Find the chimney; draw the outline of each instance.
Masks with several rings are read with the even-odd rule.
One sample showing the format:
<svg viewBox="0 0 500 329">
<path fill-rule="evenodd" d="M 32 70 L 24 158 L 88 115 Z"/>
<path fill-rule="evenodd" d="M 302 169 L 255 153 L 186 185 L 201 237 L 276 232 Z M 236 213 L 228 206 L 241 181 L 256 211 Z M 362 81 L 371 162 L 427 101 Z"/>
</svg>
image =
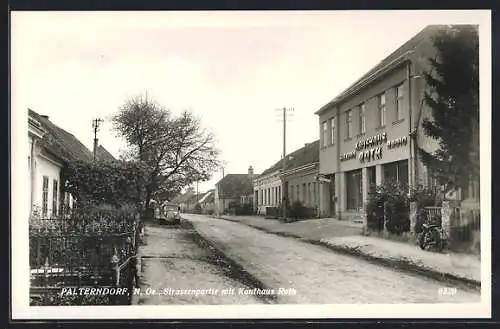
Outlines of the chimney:
<svg viewBox="0 0 500 329">
<path fill-rule="evenodd" d="M 248 174 L 251 178 L 254 174 L 253 167 L 251 166 L 249 166 L 248 170 Z"/>
<path fill-rule="evenodd" d="M 49 116 L 47 115 L 41 115 L 41 117 L 46 119 L 49 120 Z"/>
</svg>

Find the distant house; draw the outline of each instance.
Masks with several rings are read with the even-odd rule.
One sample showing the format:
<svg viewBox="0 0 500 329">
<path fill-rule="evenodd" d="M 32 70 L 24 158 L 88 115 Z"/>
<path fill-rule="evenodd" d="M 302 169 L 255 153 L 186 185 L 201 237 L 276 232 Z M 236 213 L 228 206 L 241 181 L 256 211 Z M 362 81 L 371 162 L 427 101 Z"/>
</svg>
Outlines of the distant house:
<svg viewBox="0 0 500 329">
<path fill-rule="evenodd" d="M 215 188 L 211 190 L 207 191 L 199 201 L 202 211 L 202 213 L 206 213 L 213 212 L 215 207 L 215 202 L 214 204 L 215 198 Z"/>
<path fill-rule="evenodd" d="M 319 185 L 316 179 L 319 171 L 319 141 L 308 143 L 291 153 L 287 154 L 287 160 L 285 170 L 283 174 L 283 158 L 254 179 L 254 186 L 255 206 L 258 214 L 265 215 L 267 207 L 280 207 L 283 201 L 282 186 L 284 181 L 288 191 L 288 200 L 290 205 L 296 201 L 300 201 L 305 207 L 317 209 L 320 201 L 319 194 Z"/>
<path fill-rule="evenodd" d="M 191 210 L 195 208 L 194 207 L 193 200 L 196 200 L 196 195 L 195 191 L 191 188 L 188 188 L 185 192 L 177 196 L 170 201 L 170 203 L 179 205 L 181 209 L 182 212 L 191 212 Z"/>
<path fill-rule="evenodd" d="M 197 195 L 194 190 L 188 189 L 185 193 L 174 198 L 171 202 L 180 206 L 182 212 L 195 212 L 196 205 L 199 204 L 201 208 L 202 213 L 207 213 L 214 210 L 214 196 L 215 190 L 210 190 L 204 193 L 200 193 Z"/>
<path fill-rule="evenodd" d="M 189 212 L 193 213 L 196 212 L 196 206 L 199 202 L 199 201 L 203 196 L 203 194 L 198 193 L 197 195 L 196 193 L 190 197 L 187 201 L 186 207 L 186 211 Z"/>
<path fill-rule="evenodd" d="M 51 122 L 48 116 L 42 115 L 28 108 L 28 130 L 29 144 L 28 163 L 30 195 L 30 216 L 35 209 L 40 211 L 40 216 L 45 217 L 57 216 L 60 211 L 62 206 L 72 207 L 74 201 L 72 196 L 67 193 L 63 194 L 61 174 L 62 169 L 67 162 L 76 160 L 89 161 L 94 161 L 93 153 L 80 142 L 75 136 Z M 116 160 L 105 148 L 101 146 L 97 155 L 97 160 L 102 161 Z"/>
<path fill-rule="evenodd" d="M 217 215 L 225 213 L 229 210 L 229 205 L 233 202 L 240 204 L 243 202 L 253 204 L 253 181 L 254 175 L 253 168 L 250 166 L 247 174 L 229 174 L 222 178 L 215 186 L 214 197 L 215 205 L 214 209 Z"/>
</svg>

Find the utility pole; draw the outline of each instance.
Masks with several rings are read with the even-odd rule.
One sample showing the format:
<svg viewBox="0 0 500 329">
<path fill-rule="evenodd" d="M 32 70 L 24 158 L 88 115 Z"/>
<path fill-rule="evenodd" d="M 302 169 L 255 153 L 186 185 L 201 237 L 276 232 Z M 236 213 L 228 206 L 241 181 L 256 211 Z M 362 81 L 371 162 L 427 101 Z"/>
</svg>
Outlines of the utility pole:
<svg viewBox="0 0 500 329">
<path fill-rule="evenodd" d="M 283 150 L 282 173 L 282 182 L 281 195 L 282 203 L 281 201 L 282 209 L 282 214 L 283 218 L 286 218 L 287 214 L 288 198 L 288 194 L 286 181 L 285 176 L 285 172 L 287 164 L 286 141 L 286 127 L 287 111 L 293 111 L 293 109 L 290 109 L 284 108 L 280 110 L 283 111 Z"/>
<path fill-rule="evenodd" d="M 96 156 L 98 144 L 97 134 L 100 124 L 105 120 L 99 119 L 101 118 L 97 118 L 93 120 L 93 126 L 92 124 L 94 131 L 94 137 L 93 156 L 95 162 L 96 160 Z"/>
</svg>

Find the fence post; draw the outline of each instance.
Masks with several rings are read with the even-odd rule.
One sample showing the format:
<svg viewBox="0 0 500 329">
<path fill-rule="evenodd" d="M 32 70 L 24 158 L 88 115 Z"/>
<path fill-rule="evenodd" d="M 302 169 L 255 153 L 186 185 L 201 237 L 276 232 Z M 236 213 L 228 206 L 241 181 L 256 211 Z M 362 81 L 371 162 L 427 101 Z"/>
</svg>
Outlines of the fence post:
<svg viewBox="0 0 500 329">
<path fill-rule="evenodd" d="M 79 289 L 82 285 L 82 274 L 81 269 L 78 269 L 77 272 L 77 286 Z M 85 298 L 85 296 L 81 294 L 79 294 L 78 299 L 78 305 L 82 305 Z"/>
<path fill-rule="evenodd" d="M 417 202 L 410 202 L 409 218 L 410 222 L 410 234 L 412 238 L 414 237 L 415 233 L 415 228 L 417 220 L 417 212 L 418 206 Z"/>
<path fill-rule="evenodd" d="M 386 200 L 383 205 L 384 213 L 383 218 L 384 222 L 383 231 L 383 235 L 386 239 L 388 236 L 387 221 L 388 223 L 387 214 L 388 203 Z"/>
<path fill-rule="evenodd" d="M 41 256 L 42 258 L 41 247 L 41 239 L 38 235 L 38 237 L 36 237 L 36 265 L 39 266 L 40 266 L 42 261 Z"/>
<path fill-rule="evenodd" d="M 442 202 L 441 213 L 441 225 L 444 231 L 447 235 L 449 238 L 451 231 L 451 223 L 452 209 L 449 201 L 444 201 Z"/>
<path fill-rule="evenodd" d="M 111 267 L 113 271 L 114 275 L 113 276 L 113 280 L 112 285 L 117 286 L 119 285 L 120 276 L 119 267 L 119 258 L 117 254 L 117 249 L 115 246 L 113 255 L 111 258 Z"/>
<path fill-rule="evenodd" d="M 44 265 L 44 285 L 46 289 L 49 285 L 49 272 L 48 274 L 49 266 L 49 259 L 50 258 L 46 257 Z M 43 294 L 43 304 L 46 304 L 49 299 L 48 292 L 49 291 L 47 288 Z"/>
<path fill-rule="evenodd" d="M 119 287 L 120 276 L 119 265 L 119 258 L 117 254 L 117 249 L 115 246 L 113 255 L 111 258 L 111 266 L 113 275 L 112 276 L 112 280 L 111 285 L 115 287 Z M 116 304 L 117 300 L 117 296 L 115 295 L 111 295 L 109 296 L 110 300 L 110 304 Z"/>
</svg>

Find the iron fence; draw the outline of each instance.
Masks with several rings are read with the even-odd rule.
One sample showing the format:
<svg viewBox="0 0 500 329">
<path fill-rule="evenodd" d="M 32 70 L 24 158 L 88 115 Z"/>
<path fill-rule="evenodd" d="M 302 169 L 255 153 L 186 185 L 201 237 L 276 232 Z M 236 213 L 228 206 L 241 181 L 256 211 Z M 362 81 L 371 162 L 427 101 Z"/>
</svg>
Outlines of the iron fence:
<svg viewBox="0 0 500 329">
<path fill-rule="evenodd" d="M 436 207 L 432 206 L 434 207 L 425 207 L 426 213 L 426 218 L 427 222 L 433 222 L 435 221 L 440 223 L 441 221 L 442 208 L 440 207 Z"/>
<path fill-rule="evenodd" d="M 30 265 L 31 275 L 30 298 L 32 305 L 63 305 L 108 304 L 125 303 L 127 299 L 110 296 L 60 295 L 64 288 L 71 287 L 78 289 L 82 287 L 106 287 L 129 286 L 129 281 L 125 285 L 120 278 L 128 280 L 129 272 L 133 273 L 131 258 L 135 258 L 140 227 L 136 217 L 113 211 L 89 213 L 87 217 L 75 215 L 70 218 L 44 219 L 30 219 Z"/>
<path fill-rule="evenodd" d="M 469 209 L 461 207 L 451 207 L 449 217 L 449 236 L 450 248 L 458 250 L 471 250 L 478 251 L 478 246 L 480 243 L 480 209 Z M 442 207 L 425 207 L 426 215 L 427 222 L 436 222 L 442 225 Z"/>
</svg>

